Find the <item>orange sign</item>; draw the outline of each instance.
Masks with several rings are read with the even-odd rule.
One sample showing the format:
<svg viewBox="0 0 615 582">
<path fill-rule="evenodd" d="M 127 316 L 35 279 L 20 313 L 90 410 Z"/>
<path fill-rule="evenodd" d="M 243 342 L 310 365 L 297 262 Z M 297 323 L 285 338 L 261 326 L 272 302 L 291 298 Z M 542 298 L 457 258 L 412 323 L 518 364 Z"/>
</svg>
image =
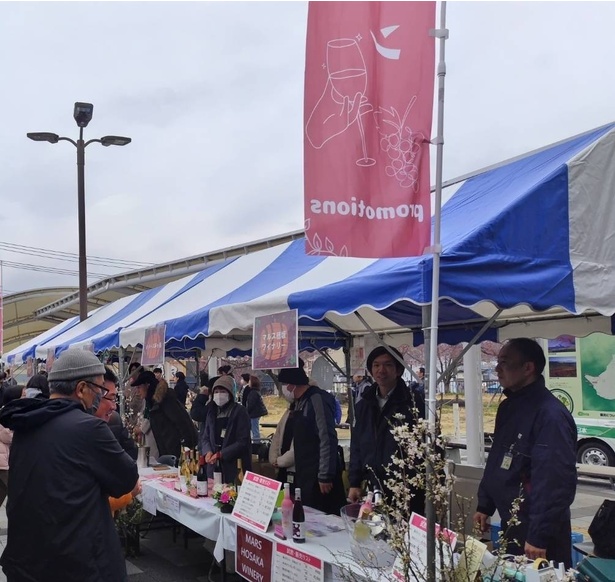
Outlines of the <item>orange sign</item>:
<svg viewBox="0 0 615 582">
<path fill-rule="evenodd" d="M 288 311 L 255 318 L 253 336 L 252 369 L 290 368 L 298 366 L 298 310 Z"/>
<path fill-rule="evenodd" d="M 162 324 L 157 326 L 146 329 L 143 345 L 143 351 L 141 363 L 144 366 L 150 366 L 160 364 L 164 361 L 165 349 L 165 343 L 166 325 Z"/>
</svg>

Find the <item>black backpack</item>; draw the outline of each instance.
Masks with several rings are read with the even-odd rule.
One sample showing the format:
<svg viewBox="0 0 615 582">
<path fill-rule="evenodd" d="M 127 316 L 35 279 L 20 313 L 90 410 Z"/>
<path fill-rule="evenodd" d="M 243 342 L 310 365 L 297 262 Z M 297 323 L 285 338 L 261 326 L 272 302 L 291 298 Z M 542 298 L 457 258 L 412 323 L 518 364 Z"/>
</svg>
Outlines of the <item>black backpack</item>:
<svg viewBox="0 0 615 582">
<path fill-rule="evenodd" d="M 615 559 L 615 500 L 611 500 L 605 499 L 593 519 L 589 527 L 588 532 L 594 545 L 594 553 L 597 557 L 611 559 Z"/>
</svg>

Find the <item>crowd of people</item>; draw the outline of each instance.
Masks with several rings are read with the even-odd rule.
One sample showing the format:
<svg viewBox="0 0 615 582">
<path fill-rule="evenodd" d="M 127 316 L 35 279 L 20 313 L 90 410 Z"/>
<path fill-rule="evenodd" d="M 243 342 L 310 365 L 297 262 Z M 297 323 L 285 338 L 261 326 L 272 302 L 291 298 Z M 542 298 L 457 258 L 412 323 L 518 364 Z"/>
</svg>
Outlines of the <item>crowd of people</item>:
<svg viewBox="0 0 615 582">
<path fill-rule="evenodd" d="M 229 365 L 222 366 L 211 380 L 204 371 L 188 412 L 186 405 L 190 389 L 182 372 L 175 373 L 175 387 L 169 386 L 160 367 L 148 371 L 137 363 L 131 364 L 126 389 L 127 402 L 138 410 L 136 425 L 126 427 L 117 410 L 118 376 L 87 350 L 67 350 L 55 361 L 49 374 L 36 374 L 22 387 L 6 375 L 0 388 L 0 504 L 7 498 L 8 541 L 0 562 L 9 582 L 57 580 L 49 572 L 62 572 L 63 581 L 125 581 L 125 564 L 111 515 L 131 502 L 140 490 L 136 462 L 138 445 L 149 445 L 151 460 L 170 455 L 178 458 L 182 446 L 196 449 L 204 456 L 210 478 L 217 463 L 221 464 L 224 482 L 234 482 L 238 469 L 251 470 L 254 443 L 260 441 L 259 420 L 267 414 L 258 376 L 243 373 L 237 382 Z M 277 377 L 287 406 L 273 436 L 268 456 L 279 480 L 301 490 L 304 505 L 336 515 L 345 504 L 362 500 L 367 490 L 379 489 L 387 503 L 394 503 L 393 494 L 386 485 L 386 467 L 403 454 L 390 428 L 401 423 L 412 426 L 425 415 L 425 369 L 420 369 L 416 380 L 407 385 L 402 379 L 405 369 L 402 355 L 393 347 L 380 345 L 367 356 L 367 375 L 354 378 L 353 401 L 354 410 L 348 466 L 338 441 L 336 427 L 340 419 L 339 403 L 331 392 L 316 385 L 307 375 L 303 359 L 298 367 L 281 369 Z M 521 496 L 520 523 L 511 529 L 508 551 L 534 558 L 544 557 L 570 564 L 570 510 L 576 487 L 576 427 L 566 408 L 546 389 L 542 373 L 546 360 L 538 343 L 525 338 L 508 342 L 500 352 L 496 370 L 507 397 L 500 405 L 496 420 L 494 441 L 478 494 L 478 508 L 474 518 L 479 529 L 486 530 L 489 518 L 497 509 L 506 527 L 514 501 Z M 411 511 L 425 514 L 425 491 L 413 491 Z M 349 488 L 344 487 L 343 473 L 346 468 Z"/>
</svg>

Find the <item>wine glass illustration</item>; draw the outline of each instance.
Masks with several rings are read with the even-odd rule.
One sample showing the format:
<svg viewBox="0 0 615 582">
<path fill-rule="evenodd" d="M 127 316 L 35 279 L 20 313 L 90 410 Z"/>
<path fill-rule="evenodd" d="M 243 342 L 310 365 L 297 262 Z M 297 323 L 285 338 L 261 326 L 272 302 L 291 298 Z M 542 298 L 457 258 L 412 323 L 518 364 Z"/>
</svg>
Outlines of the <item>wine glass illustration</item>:
<svg viewBox="0 0 615 582">
<path fill-rule="evenodd" d="M 357 121 L 361 138 L 363 157 L 356 161 L 356 165 L 367 167 L 376 164 L 375 159 L 367 157 L 365 133 L 360 111 L 361 105 L 367 101 L 365 94 L 367 86 L 367 75 L 365 62 L 357 42 L 353 39 L 335 39 L 327 42 L 326 65 L 332 88 L 331 93 L 332 100 L 341 105 L 347 99 L 351 108 L 358 111 Z M 358 104 L 355 100 L 359 100 Z"/>
</svg>

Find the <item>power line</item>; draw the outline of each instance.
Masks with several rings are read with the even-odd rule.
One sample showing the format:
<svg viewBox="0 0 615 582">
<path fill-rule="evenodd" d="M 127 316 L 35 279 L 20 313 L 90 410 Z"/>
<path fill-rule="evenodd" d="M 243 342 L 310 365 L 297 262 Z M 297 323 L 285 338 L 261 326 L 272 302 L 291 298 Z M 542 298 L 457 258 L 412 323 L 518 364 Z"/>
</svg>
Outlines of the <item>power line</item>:
<svg viewBox="0 0 615 582">
<path fill-rule="evenodd" d="M 71 276 L 76 276 L 80 273 L 78 270 L 74 270 L 51 267 L 47 267 L 40 265 L 7 261 L 2 261 L 3 267 L 14 268 L 39 272 L 40 272 Z M 103 273 L 89 272 L 88 275 L 97 276 L 103 278 L 111 275 L 107 273 Z"/>
<path fill-rule="evenodd" d="M 0 242 L 0 250 L 4 250 L 11 253 L 24 254 L 34 256 L 41 256 L 57 260 L 73 262 L 78 262 L 79 258 L 78 254 L 35 247 L 4 242 Z M 87 258 L 88 263 L 95 265 L 122 268 L 128 268 L 151 267 L 153 263 L 103 257 L 90 255 Z"/>
</svg>

